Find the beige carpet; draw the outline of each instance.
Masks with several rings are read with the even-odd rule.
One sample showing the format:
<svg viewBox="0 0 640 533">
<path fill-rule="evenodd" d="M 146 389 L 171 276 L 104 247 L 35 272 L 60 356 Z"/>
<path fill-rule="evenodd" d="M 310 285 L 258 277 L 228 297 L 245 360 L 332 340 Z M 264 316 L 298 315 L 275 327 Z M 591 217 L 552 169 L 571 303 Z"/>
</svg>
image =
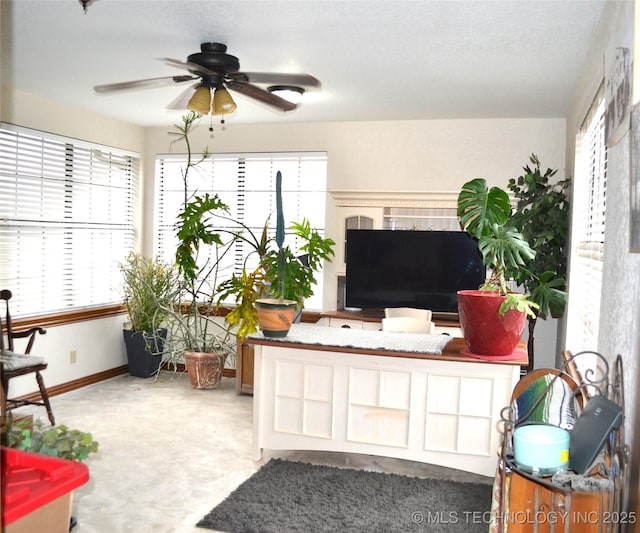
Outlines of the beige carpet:
<svg viewBox="0 0 640 533">
<path fill-rule="evenodd" d="M 252 397 L 235 393 L 235 379 L 223 378 L 220 390 L 193 390 L 186 375 L 180 377 L 164 371 L 158 380 L 123 376 L 52 398 L 52 404 L 58 424 L 91 432 L 100 445 L 100 450 L 87 461 L 91 478 L 89 482 L 75 491 L 73 511 L 79 522 L 73 533 L 203 533 L 195 525 L 199 520 L 272 457 L 426 477 L 438 476 L 471 481 L 490 482 L 485 477 L 423 464 L 387 458 L 349 454 L 308 452 L 266 453 L 262 462 L 256 464 L 251 457 L 252 429 Z M 29 408 L 21 412 L 31 412 L 46 421 L 45 410 Z"/>
</svg>

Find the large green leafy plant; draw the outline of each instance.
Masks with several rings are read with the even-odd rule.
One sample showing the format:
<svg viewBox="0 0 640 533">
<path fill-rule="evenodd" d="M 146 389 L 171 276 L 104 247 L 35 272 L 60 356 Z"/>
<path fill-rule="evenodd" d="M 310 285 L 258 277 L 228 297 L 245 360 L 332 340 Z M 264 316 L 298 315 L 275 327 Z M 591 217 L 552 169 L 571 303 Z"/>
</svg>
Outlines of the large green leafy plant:
<svg viewBox="0 0 640 533">
<path fill-rule="evenodd" d="M 566 281 L 568 250 L 569 212 L 570 206 L 567 193 L 571 184 L 570 179 L 551 181 L 558 171 L 548 168 L 542 173 L 539 158 L 533 153 L 530 157 L 530 165 L 525 165 L 521 177 L 509 179 L 508 188 L 513 193 L 517 203 L 512 219 L 525 238 L 537 252 L 534 257 L 527 259 L 525 268 L 511 269 L 508 274 L 530 294 L 529 298 L 538 305 L 534 316 L 528 316 L 529 346 L 529 354 L 533 357 L 534 352 L 533 347 L 534 331 L 538 318 L 546 319 L 548 315 L 559 316 L 564 312 L 567 302 Z"/>
<path fill-rule="evenodd" d="M 216 353 L 223 357 L 235 355 L 235 340 L 231 331 L 218 316 L 217 294 L 221 264 L 226 254 L 230 252 L 235 235 L 227 233 L 226 239 L 216 226 L 216 219 L 229 213 L 229 208 L 216 194 L 188 195 L 188 176 L 210 155 L 208 149 L 204 149 L 200 156 L 194 158 L 189 135 L 201 116 L 192 112 L 183 116 L 183 123 L 176 126 L 174 143 L 182 141 L 186 145 L 187 161 L 182 173 L 184 188 L 184 201 L 177 217 L 176 227 L 177 245 L 175 259 L 181 289 L 169 305 L 158 304 L 170 317 L 164 359 L 169 364 L 175 364 L 183 360 L 185 351 Z"/>
<path fill-rule="evenodd" d="M 331 261 L 334 255 L 335 240 L 324 237 L 305 218 L 300 222 L 293 222 L 290 228 L 293 236 L 299 244 L 297 255 L 290 246 L 284 246 L 285 232 L 281 190 L 282 176 L 279 170 L 276 176 L 276 194 L 277 218 L 275 239 L 268 236 L 268 219 L 259 237 L 252 233 L 250 229 L 243 225 L 238 237 L 252 246 L 254 253 L 258 255 L 258 265 L 252 272 L 244 268 L 240 275 L 234 275 L 220 285 L 220 302 L 233 296 L 236 306 L 226 316 L 227 323 L 237 328 L 236 335 L 241 339 L 257 330 L 258 316 L 255 304 L 258 299 L 269 295 L 280 300 L 293 300 L 302 310 L 305 299 L 313 295 L 313 288 L 316 282 L 315 274 L 321 269 L 324 261 Z"/>
<path fill-rule="evenodd" d="M 548 315 L 561 315 L 564 311 L 567 301 L 566 284 L 566 275 L 568 251 L 569 205 L 567 193 L 571 183 L 569 179 L 554 182 L 550 179 L 558 172 L 549 168 L 541 174 L 540 161 L 533 153 L 530 158 L 532 166 L 524 165 L 524 175 L 509 180 L 508 189 L 513 192 L 517 204 L 512 219 L 523 235 L 536 251 L 536 255 L 526 261 L 525 268 L 508 271 L 514 280 L 530 294 L 530 298 L 540 306 L 535 315 L 544 319 Z"/>
<path fill-rule="evenodd" d="M 536 254 L 513 222 L 512 209 L 508 193 L 499 187 L 488 188 L 485 178 L 475 178 L 464 184 L 458 196 L 458 215 L 462 229 L 477 239 L 485 267 L 491 272 L 481 289 L 496 291 L 505 298 L 500 308 L 501 313 L 514 309 L 524 312 L 531 316 L 535 316 L 536 303 L 530 300 L 526 294 L 512 292 L 508 285 L 508 274 L 526 265 Z"/>
</svg>

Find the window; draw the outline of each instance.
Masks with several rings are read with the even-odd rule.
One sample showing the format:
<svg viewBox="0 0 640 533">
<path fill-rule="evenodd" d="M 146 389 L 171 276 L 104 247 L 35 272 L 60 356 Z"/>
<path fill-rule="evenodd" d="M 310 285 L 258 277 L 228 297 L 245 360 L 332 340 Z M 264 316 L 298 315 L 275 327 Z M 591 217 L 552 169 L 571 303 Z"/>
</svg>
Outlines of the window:
<svg viewBox="0 0 640 533">
<path fill-rule="evenodd" d="M 324 235 L 326 192 L 326 153 L 306 153 L 254 154 L 227 154 L 213 155 L 190 169 L 187 186 L 187 198 L 192 195 L 217 194 L 230 208 L 231 218 L 241 221 L 259 236 L 265 223 L 269 218 L 271 231 L 275 233 L 275 178 L 277 171 L 281 171 L 283 178 L 282 185 L 285 226 L 289 227 L 292 222 L 307 218 L 320 233 Z M 186 163 L 186 156 L 160 156 L 156 161 L 157 206 L 156 217 L 156 257 L 172 264 L 177 243 L 175 235 L 176 216 L 185 200 L 183 173 Z M 220 282 L 233 272 L 240 273 L 246 261 L 247 268 L 255 268 L 258 258 L 250 254 L 251 249 L 246 243 L 236 242 L 233 254 L 226 254 L 227 261 L 222 265 Z M 305 302 L 306 309 L 322 309 L 322 274 L 315 277 L 318 281 L 313 297 Z M 221 218 L 219 227 L 238 230 L 236 226 L 227 225 Z M 296 249 L 295 242 L 290 242 L 292 249 Z"/>
<path fill-rule="evenodd" d="M 567 348 L 574 353 L 584 350 L 597 350 L 605 227 L 607 163 L 607 154 L 605 140 L 604 93 L 601 88 L 593 103 L 578 135 L 576 145 L 576 173 L 574 181 L 571 259 L 570 257 L 569 296 L 567 323 Z"/>
<path fill-rule="evenodd" d="M 133 221 L 133 188 L 137 183 L 140 157 L 129 152 L 3 124 L 0 132 L 0 286 L 13 292 L 12 309 L 14 316 L 26 316 L 108 304 L 120 301 L 120 275 L 118 264 L 133 247 L 134 234 Z"/>
</svg>

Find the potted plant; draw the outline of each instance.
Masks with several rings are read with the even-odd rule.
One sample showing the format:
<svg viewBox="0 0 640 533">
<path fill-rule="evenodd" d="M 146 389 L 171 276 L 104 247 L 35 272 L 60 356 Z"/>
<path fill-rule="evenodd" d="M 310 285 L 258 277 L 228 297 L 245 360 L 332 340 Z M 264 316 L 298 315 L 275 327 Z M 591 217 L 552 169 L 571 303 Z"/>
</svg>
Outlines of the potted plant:
<svg viewBox="0 0 640 533">
<path fill-rule="evenodd" d="M 514 224 L 509 196 L 503 189 L 496 187 L 488 188 L 485 179 L 475 178 L 464 184 L 459 194 L 457 211 L 461 227 L 477 240 L 484 264 L 490 273 L 489 277 L 478 290 L 466 290 L 458 292 L 459 319 L 470 353 L 483 356 L 510 356 L 514 351 L 521 337 L 527 315 L 533 316 L 539 305 L 529 299 L 528 295 L 511 291 L 507 283 L 507 274 L 525 266 L 527 261 L 534 257 L 535 253 Z"/>
<path fill-rule="evenodd" d="M 277 217 L 275 241 L 277 246 L 275 261 L 276 277 L 271 278 L 276 281 L 277 291 L 272 298 L 260 298 L 255 302 L 261 331 L 267 337 L 285 337 L 288 333 L 294 318 L 297 303 L 296 300 L 285 299 L 284 295 L 286 255 L 284 245 L 285 234 L 284 223 L 284 216 L 282 202 L 282 173 L 277 170 L 276 179 L 276 209 Z M 270 256 L 268 254 L 263 257 L 263 264 L 267 269 L 267 278 L 269 273 L 267 260 Z"/>
<path fill-rule="evenodd" d="M 132 252 L 126 258 L 119 266 L 123 276 L 123 303 L 129 318 L 123 329 L 123 334 L 127 353 L 129 372 L 132 376 L 147 378 L 157 373 L 162 359 L 163 343 L 167 330 L 162 326 L 168 315 L 166 309 L 174 299 L 177 287 L 176 270 L 171 266 Z"/>
<path fill-rule="evenodd" d="M 39 419 L 34 422 L 28 417 L 14 422 L 11 418 L 5 432 L 2 435 L 2 445 L 23 451 L 28 451 L 80 462 L 86 460 L 90 454 L 97 453 L 100 444 L 93 439 L 92 434 L 75 429 L 71 429 L 64 425 L 44 428 L 44 424 Z"/>
<path fill-rule="evenodd" d="M 279 337 L 286 336 L 296 313 L 300 315 L 304 306 L 304 301 L 313 294 L 313 287 L 316 282 L 315 275 L 322 267 L 324 261 L 331 261 L 334 255 L 333 247 L 336 245 L 333 239 L 322 237 L 316 229 L 311 227 L 310 222 L 306 219 L 291 224 L 292 235 L 300 242 L 298 255 L 290 247 L 284 245 L 285 235 L 281 188 L 282 184 L 282 175 L 279 170 L 276 175 L 276 200 L 277 218 L 275 239 L 268 236 L 268 219 L 263 228 L 260 237 L 256 237 L 247 226 L 242 225 L 237 237 L 250 244 L 258 257 L 258 265 L 252 272 L 245 268 L 240 275 L 234 275 L 219 286 L 219 301 L 224 301 L 231 297 L 235 299 L 235 307 L 226 316 L 227 323 L 236 328 L 236 335 L 241 341 L 246 335 L 257 331 L 260 317 L 267 321 L 260 327 L 265 336 Z"/>
<path fill-rule="evenodd" d="M 530 295 L 529 299 L 539 304 L 533 316 L 528 315 L 528 350 L 530 363 L 529 367 L 533 368 L 534 356 L 534 331 L 538 318 L 545 320 L 549 316 L 558 317 L 562 315 L 567 304 L 566 274 L 568 251 L 569 215 L 569 203 L 567 194 L 571 181 L 567 179 L 551 183 L 550 179 L 558 172 L 549 168 L 542 174 L 538 157 L 533 153 L 530 157 L 531 166 L 524 165 L 524 175 L 509 180 L 507 188 L 513 193 L 517 203 L 512 217 L 514 225 L 519 228 L 523 236 L 536 251 L 535 256 L 527 261 L 525 268 L 519 268 L 509 272 L 509 276 Z"/>
<path fill-rule="evenodd" d="M 176 253 L 176 262 L 183 281 L 184 296 L 181 300 L 179 310 L 173 312 L 174 325 L 173 338 L 180 340 L 180 347 L 192 386 L 201 389 L 214 388 L 219 385 L 227 357 L 235 355 L 235 337 L 219 314 L 216 296 L 220 263 L 225 254 L 229 252 L 233 237 L 225 243 L 213 224 L 213 213 L 219 211 L 228 212 L 228 208 L 217 195 L 211 196 L 207 194 L 202 197 L 197 196 L 186 203 L 178 218 L 177 232 L 179 243 Z M 212 245 L 214 252 L 212 257 L 202 260 L 198 256 L 202 244 Z"/>
<path fill-rule="evenodd" d="M 44 428 L 42 421 L 37 419 L 34 424 L 32 415 L 16 420 L 10 415 L 1 435 L 1 442 L 3 446 L 26 452 L 31 452 L 78 462 L 86 461 L 90 454 L 98 452 L 99 444 L 93 437 L 91 433 L 85 432 L 75 429 L 71 429 L 64 425 Z M 69 531 L 73 530 L 77 524 L 75 516 L 70 516 Z M 69 472 L 65 470 L 61 478 L 67 481 Z"/>
<path fill-rule="evenodd" d="M 168 331 L 165 352 L 165 360 L 176 368 L 178 363 L 184 362 L 193 387 L 200 389 L 216 388 L 219 384 L 227 358 L 235 354 L 235 337 L 219 313 L 216 297 L 219 269 L 225 254 L 229 252 L 236 236 L 228 234 L 226 243 L 214 224 L 215 218 L 228 213 L 228 207 L 217 195 L 187 196 L 187 180 L 189 171 L 209 155 L 206 149 L 199 160 L 193 161 L 189 139 L 189 134 L 199 116 L 196 112 L 183 116 L 183 124 L 177 127 L 177 141 L 184 141 L 187 148 L 187 163 L 183 173 L 185 200 L 177 219 L 176 232 L 178 240 L 175 259 L 180 285 L 180 289 L 169 304 L 156 303 L 170 318 L 167 322 Z M 208 245 L 207 254 L 199 254 L 203 245 Z"/>
</svg>

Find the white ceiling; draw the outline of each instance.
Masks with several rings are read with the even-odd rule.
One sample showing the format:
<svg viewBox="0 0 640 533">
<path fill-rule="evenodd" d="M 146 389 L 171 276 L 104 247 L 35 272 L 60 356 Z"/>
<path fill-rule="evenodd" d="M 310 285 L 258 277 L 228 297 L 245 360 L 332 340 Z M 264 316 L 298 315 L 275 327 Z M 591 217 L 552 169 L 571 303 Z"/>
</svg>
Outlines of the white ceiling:
<svg viewBox="0 0 640 533">
<path fill-rule="evenodd" d="M 2 83 L 17 89 L 144 126 L 171 126 L 183 112 L 166 109 L 189 85 L 149 89 L 106 95 L 95 95 L 93 85 L 185 73 L 160 61 L 164 56 L 181 60 L 198 51 L 201 42 L 220 42 L 228 45 L 228 53 L 239 57 L 242 71 L 305 72 L 322 80 L 322 91 L 306 94 L 302 107 L 285 115 L 234 93 L 239 110 L 226 118 L 228 123 L 384 120 L 519 117 L 565 117 L 606 0 L 452 0 L 306 1 L 180 0 L 93 0 L 85 15 L 79 0 L 2 0 Z"/>
</svg>

